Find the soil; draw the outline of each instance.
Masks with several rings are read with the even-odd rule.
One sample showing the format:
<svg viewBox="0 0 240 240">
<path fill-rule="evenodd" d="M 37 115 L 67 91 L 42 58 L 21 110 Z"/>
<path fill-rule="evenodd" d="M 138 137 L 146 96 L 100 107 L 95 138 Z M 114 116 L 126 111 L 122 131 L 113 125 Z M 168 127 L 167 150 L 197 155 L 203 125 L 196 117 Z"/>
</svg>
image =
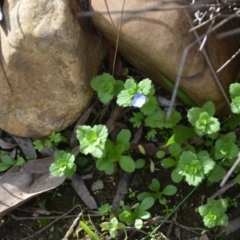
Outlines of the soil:
<svg viewBox="0 0 240 240">
<path fill-rule="evenodd" d="M 1 219 L 0 228 L 0 240 L 7 240 L 32 239 L 45 240 L 59 240 L 63 238 L 77 216 L 86 206 L 71 186 L 70 180 L 66 182 L 56 189 L 43 194 L 31 200 Z M 197 208 L 204 201 L 204 197 L 208 196 L 217 190 L 218 186 L 206 187 L 206 183 L 203 183 L 181 206 L 174 215 L 169 218 L 161 227 L 158 231 L 159 235 L 156 239 L 167 239 L 160 237 L 162 233 L 165 237 L 171 228 L 169 239 L 174 240 L 182 239 L 187 240 L 199 239 L 204 228 L 201 217 L 197 212 Z M 99 172 L 96 172 L 93 178 L 85 180 L 86 186 L 90 189 L 93 182 L 102 178 L 105 187 L 100 191 L 96 192 L 90 192 L 99 205 L 112 202 L 116 193 L 121 173 L 116 174 L 116 176 L 106 176 Z M 149 169 L 137 171 L 132 178 L 130 187 L 132 191 L 138 193 L 144 191 L 148 191 L 148 186 L 154 177 L 160 179 L 162 186 L 169 184 L 169 176 L 162 170 L 158 170 L 153 173 L 149 173 Z M 193 189 L 185 184 L 178 185 L 178 192 L 168 203 L 169 209 L 179 204 Z M 240 231 L 230 235 L 223 234 L 220 229 L 216 228 L 207 232 L 208 239 L 238 240 Z M 160 204 L 155 204 L 151 212 L 155 219 L 162 217 L 160 221 L 156 220 L 149 224 L 148 228 L 143 229 L 146 231 L 154 226 L 158 226 L 166 215 L 164 206 Z M 48 215 L 41 214 L 37 213 L 38 210 L 45 209 L 45 213 L 57 218 L 75 206 L 80 206 L 68 214 L 68 218 L 61 219 L 40 233 L 36 235 L 37 232 L 47 226 L 54 219 L 49 219 Z M 99 226 L 102 216 L 96 216 L 93 211 L 89 211 L 89 217 L 86 210 L 83 218 L 81 218 L 92 224 L 100 231 Z M 75 228 L 72 235 L 69 239 L 91 239 L 84 232 L 79 229 Z M 132 230 L 128 232 L 128 239 L 141 239 L 146 236 L 139 231 Z M 240 215 L 240 211 L 239 207 L 231 207 L 228 212 L 229 218 L 232 219 Z M 239 194 L 240 186 L 236 186 L 227 191 L 227 196 L 234 198 Z M 130 203 L 131 201 L 126 193 L 125 201 Z M 118 239 L 124 239 L 124 233 L 122 235 Z M 101 239 L 107 239 L 106 235 Z M 236 202 L 240 203 L 238 197 Z"/>
</svg>

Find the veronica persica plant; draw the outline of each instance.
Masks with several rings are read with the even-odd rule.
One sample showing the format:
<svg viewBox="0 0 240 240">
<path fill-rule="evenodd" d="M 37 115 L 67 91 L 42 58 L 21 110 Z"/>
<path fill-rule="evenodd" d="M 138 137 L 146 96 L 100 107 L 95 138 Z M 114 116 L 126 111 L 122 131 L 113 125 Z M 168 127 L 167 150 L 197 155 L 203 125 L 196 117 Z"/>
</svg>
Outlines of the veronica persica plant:
<svg viewBox="0 0 240 240">
<path fill-rule="evenodd" d="M 204 205 L 199 207 L 199 212 L 202 217 L 203 217 L 204 225 L 209 228 L 212 228 L 216 226 L 227 226 L 228 222 L 228 217 L 225 213 L 227 210 L 228 205 L 228 201 L 225 199 L 213 200 L 215 199 L 208 198 L 207 202 L 208 203 Z"/>
<path fill-rule="evenodd" d="M 92 127 L 83 125 L 84 126 L 79 126 L 77 130 L 77 137 L 80 143 L 80 152 L 86 155 L 90 153 L 93 157 L 100 158 L 104 156 L 105 154 L 105 144 L 107 139 L 108 133 L 107 127 L 104 125 L 96 125 Z"/>
<path fill-rule="evenodd" d="M 210 157 L 208 152 L 206 151 L 201 151 L 197 154 L 190 151 L 183 151 L 180 157 L 178 165 L 176 168 L 176 172 L 180 175 L 185 177 L 186 182 L 190 185 L 196 186 L 200 184 L 201 182 L 210 171 L 214 168 L 215 164 L 215 163 Z"/>
<path fill-rule="evenodd" d="M 231 109 L 232 112 L 236 114 L 240 114 L 240 84 L 238 83 L 235 83 L 231 84 L 229 89 L 230 97 L 232 101 L 230 105 Z"/>
<path fill-rule="evenodd" d="M 210 102 L 205 103 L 202 108 L 197 107 L 191 108 L 188 112 L 187 116 L 190 123 L 194 126 L 196 133 L 200 136 L 206 135 L 210 135 L 218 132 L 220 128 L 220 124 L 217 118 L 213 117 L 213 116 L 215 113 L 215 107 L 213 103 L 214 102 L 208 101 Z"/>
</svg>

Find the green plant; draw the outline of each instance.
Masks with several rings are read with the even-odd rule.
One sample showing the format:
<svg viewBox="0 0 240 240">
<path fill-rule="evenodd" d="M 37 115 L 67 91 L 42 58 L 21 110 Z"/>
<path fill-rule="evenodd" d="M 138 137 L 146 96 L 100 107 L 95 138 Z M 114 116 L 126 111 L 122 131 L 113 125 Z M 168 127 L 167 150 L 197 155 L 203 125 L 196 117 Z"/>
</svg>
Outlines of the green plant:
<svg viewBox="0 0 240 240">
<path fill-rule="evenodd" d="M 130 145 L 129 141 L 131 137 L 131 134 L 129 130 L 124 129 L 122 130 L 121 130 L 117 136 L 115 146 L 113 143 L 110 139 L 107 139 L 105 147 L 105 151 L 106 153 L 104 157 L 97 159 L 96 164 L 97 169 L 102 170 L 100 171 L 105 171 L 106 174 L 112 174 L 114 171 L 115 163 L 118 162 L 120 166 L 124 171 L 128 172 L 132 172 L 134 171 L 136 166 L 134 161 L 131 157 L 126 151 L 129 149 Z"/>
<path fill-rule="evenodd" d="M 126 228 L 126 227 L 123 223 L 119 222 L 117 218 L 115 217 L 114 217 L 108 222 L 104 222 L 100 224 L 100 226 L 103 232 L 104 231 L 109 231 L 110 236 L 114 238 L 117 237 L 118 233 L 118 231 Z"/>
<path fill-rule="evenodd" d="M 198 209 L 200 214 L 203 218 L 204 225 L 209 228 L 212 228 L 216 226 L 227 226 L 228 222 L 228 217 L 225 213 L 227 209 L 228 205 L 228 201 L 225 199 L 213 200 L 215 199 L 208 198 L 207 200 L 207 204 L 204 205 L 199 207 Z"/>
<path fill-rule="evenodd" d="M 238 83 L 235 83 L 231 84 L 229 89 L 230 97 L 232 101 L 230 105 L 231 109 L 232 112 L 236 114 L 240 114 L 240 84 Z"/>
<path fill-rule="evenodd" d="M 112 206 L 107 203 L 108 204 L 105 204 L 101 205 L 98 209 L 98 214 L 103 215 L 101 216 L 108 215 L 112 212 Z"/>
<path fill-rule="evenodd" d="M 190 185 L 196 186 L 199 185 L 206 176 L 214 167 L 215 163 L 211 158 L 208 152 L 206 151 L 201 151 L 197 153 L 196 153 L 189 151 L 183 151 L 179 159 L 179 162 L 175 170 L 174 174 L 177 174 L 181 176 L 185 177 L 186 182 Z M 173 180 L 177 178 L 173 177 Z M 179 179 L 178 175 L 177 179 Z"/>
<path fill-rule="evenodd" d="M 160 189 L 160 182 L 155 178 L 154 178 L 149 186 L 149 189 L 153 192 L 145 192 L 141 193 L 137 196 L 138 200 L 143 201 L 145 198 L 150 197 L 154 198 L 155 200 L 159 200 L 160 204 L 166 205 L 167 201 L 165 197 L 166 196 L 171 196 L 177 193 L 177 189 L 176 187 L 172 185 L 167 185 L 161 192 Z"/>
<path fill-rule="evenodd" d="M 84 221 L 80 221 L 79 224 L 83 229 L 91 238 L 91 239 L 96 240 L 100 240 L 100 239 L 92 230 Z"/>
<path fill-rule="evenodd" d="M 153 197 L 148 197 L 139 203 L 134 204 L 132 207 L 126 205 L 122 205 L 123 212 L 119 214 L 119 218 L 120 220 L 128 225 L 134 225 L 135 228 L 140 229 L 143 227 L 143 220 L 149 219 L 151 216 L 151 215 L 147 210 L 151 208 L 154 204 L 155 201 Z"/>
<path fill-rule="evenodd" d="M 130 199 L 134 199 L 136 196 L 137 191 L 133 191 L 132 188 L 129 188 L 128 191 L 128 198 Z"/>
<path fill-rule="evenodd" d="M 230 132 L 224 135 L 220 136 L 219 136 L 215 143 L 214 150 L 215 148 L 215 159 L 217 160 L 225 158 L 228 159 L 236 158 L 238 154 L 239 150 L 238 146 L 235 144 L 236 140 L 236 133 L 234 132 Z"/>
<path fill-rule="evenodd" d="M 14 166 L 21 166 L 25 164 L 25 160 L 21 157 L 19 156 L 18 155 L 16 160 L 12 159 L 9 155 L 3 155 L 1 158 L 2 162 L 0 164 L 0 172 L 5 171 L 10 168 Z"/>
<path fill-rule="evenodd" d="M 59 150 L 54 152 L 54 162 L 51 164 L 49 169 L 52 176 L 60 177 L 64 176 L 70 179 L 75 172 L 76 170 L 76 165 L 74 162 L 75 158 L 73 154 L 65 152 L 66 151 L 59 151 Z"/>
<path fill-rule="evenodd" d="M 197 153 L 195 153 L 193 148 L 190 148 L 186 151 L 182 151 L 181 146 L 176 143 L 169 145 L 169 152 L 172 156 L 164 159 L 160 162 L 164 168 L 169 168 L 174 167 L 171 176 L 172 180 L 176 183 L 180 182 L 184 176 L 186 182 L 190 185 L 196 186 L 199 185 L 214 167 L 215 163 L 208 152 L 204 150 Z"/>
<path fill-rule="evenodd" d="M 84 126 L 78 126 L 77 133 L 77 137 L 80 143 L 80 152 L 86 155 L 90 153 L 93 157 L 100 158 L 104 156 L 105 154 L 105 144 L 107 139 L 108 133 L 107 127 L 104 125 L 96 125 L 92 127 L 83 125 Z"/>
<path fill-rule="evenodd" d="M 61 142 L 67 142 L 67 140 L 61 133 L 57 133 L 53 132 L 52 134 L 47 137 L 42 141 L 40 140 L 36 140 L 33 142 L 34 146 L 34 148 L 40 152 L 45 147 L 52 148 L 50 147 L 59 146 L 57 145 Z"/>
<path fill-rule="evenodd" d="M 220 124 L 217 118 L 213 117 L 213 116 L 215 113 L 215 107 L 213 103 L 214 102 L 209 101 L 202 106 L 202 108 L 197 107 L 191 108 L 188 112 L 187 116 L 190 123 L 194 126 L 196 133 L 200 136 L 207 135 L 211 135 L 218 132 L 220 129 Z"/>
<path fill-rule="evenodd" d="M 152 81 L 148 79 L 144 79 L 138 83 L 137 84 L 133 78 L 129 77 L 124 84 L 124 88 L 117 96 L 117 103 L 119 106 L 128 107 L 133 106 L 141 109 L 141 110 L 144 114 L 148 114 L 154 111 L 157 106 L 157 102 L 155 96 L 154 97 L 155 90 L 152 84 Z"/>
<path fill-rule="evenodd" d="M 123 82 L 118 80 L 115 80 L 113 76 L 107 73 L 103 73 L 103 74 L 92 79 L 90 83 L 91 87 L 98 93 L 98 97 L 101 102 L 105 104 L 109 102 L 114 97 L 123 89 Z"/>
</svg>

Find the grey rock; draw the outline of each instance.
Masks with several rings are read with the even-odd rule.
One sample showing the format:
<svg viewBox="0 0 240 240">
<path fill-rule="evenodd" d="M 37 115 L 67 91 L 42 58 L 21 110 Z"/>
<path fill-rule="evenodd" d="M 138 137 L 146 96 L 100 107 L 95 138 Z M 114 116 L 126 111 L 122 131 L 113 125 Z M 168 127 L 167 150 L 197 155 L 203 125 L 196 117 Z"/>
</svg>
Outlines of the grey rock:
<svg viewBox="0 0 240 240">
<path fill-rule="evenodd" d="M 92 93 L 89 83 L 90 79 L 97 74 L 106 52 L 105 45 L 98 36 L 82 30 L 74 16 L 67 0 L 40 0 L 36 1 L 18 0 L 5 1 L 3 8 L 4 20 L 2 23 L 0 32 L 1 36 L 1 53 L 2 66 L 0 66 L 0 90 L 1 94 L 0 101 L 0 128 L 14 135 L 25 137 L 39 137 L 48 135 L 55 131 L 59 131 L 69 126 L 81 115 L 91 99 Z"/>
<path fill-rule="evenodd" d="M 121 24 L 118 48 L 119 52 L 133 65 L 146 76 L 150 78 L 163 87 L 170 89 L 161 76 L 162 74 L 166 77 L 174 84 L 185 48 L 195 40 L 194 34 L 188 32 L 191 27 L 184 11 L 178 8 L 180 5 L 171 3 L 163 5 L 162 1 L 146 0 L 127 0 L 122 8 L 124 0 L 115 1 L 109 0 L 91 0 L 91 9 L 100 14 L 92 16 L 94 23 L 101 33 L 111 42 L 116 45 L 119 26 Z M 198 43 L 189 52 L 181 77 L 181 82 L 180 87 L 197 105 L 202 105 L 207 101 L 212 100 L 217 107 L 218 113 L 225 113 L 229 111 L 225 100 L 203 55 L 199 50 Z M 231 37 L 220 40 L 215 37 L 219 33 L 228 30 L 232 24 L 226 24 L 216 31 L 208 36 L 205 48 L 215 70 L 221 67 L 239 48 L 239 43 L 235 37 Z M 235 59 L 225 68 L 218 74 L 224 90 L 228 92 L 229 83 L 236 81 L 239 67 L 239 60 Z M 148 9 L 161 8 L 165 7 L 175 9 L 166 11 L 148 11 Z M 200 28 L 199 34 L 205 34 L 209 25 L 204 28 Z M 121 12 L 123 8 L 123 13 L 123 21 L 121 22 Z M 108 15 L 103 13 L 109 11 Z M 194 12 L 189 13 L 194 15 Z"/>
</svg>

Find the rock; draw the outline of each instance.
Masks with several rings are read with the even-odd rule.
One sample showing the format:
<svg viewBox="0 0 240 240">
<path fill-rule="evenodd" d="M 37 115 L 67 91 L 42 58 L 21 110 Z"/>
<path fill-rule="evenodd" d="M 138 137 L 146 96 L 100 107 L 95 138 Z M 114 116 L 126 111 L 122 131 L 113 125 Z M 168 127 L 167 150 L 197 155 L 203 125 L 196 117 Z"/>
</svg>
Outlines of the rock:
<svg viewBox="0 0 240 240">
<path fill-rule="evenodd" d="M 89 83 L 90 79 L 97 74 L 106 52 L 105 45 L 98 36 L 82 30 L 77 22 L 69 5 L 67 0 L 41 0 L 37 1 L 17 0 L 4 1 L 3 11 L 4 15 L 4 20 L 1 27 L 1 34 L 2 66 L 0 66 L 0 90 L 1 94 L 0 103 L 0 128 L 12 134 L 24 137 L 39 137 L 48 135 L 55 131 L 59 131 L 74 123 L 88 105 L 92 95 Z"/>
<path fill-rule="evenodd" d="M 139 12 L 134 14 L 128 11 L 145 10 L 151 8 L 162 7 L 161 1 L 130 0 L 125 1 L 123 19 L 120 35 L 118 49 L 121 54 L 132 64 L 145 75 L 150 78 L 163 87 L 169 88 L 161 77 L 161 74 L 173 82 L 175 82 L 183 54 L 185 48 L 195 40 L 194 34 L 189 33 L 190 25 L 183 10 L 159 11 L 151 11 Z M 182 75 L 180 87 L 195 103 L 201 106 L 208 100 L 212 100 L 216 105 L 218 113 L 226 113 L 229 109 L 225 100 L 202 53 L 198 49 L 199 47 L 197 43 L 193 48 L 190 49 Z M 100 31 L 111 43 L 116 44 L 119 22 L 120 24 L 123 0 L 116 1 L 106 0 L 91 0 L 91 11 L 101 12 L 93 17 L 93 22 Z M 217 33 L 215 32 L 208 37 L 205 48 L 216 71 L 221 66 L 239 49 L 239 44 L 235 37 L 218 40 L 215 37 Z M 234 60 L 225 68 L 218 75 L 225 91 L 228 92 L 228 87 L 230 83 L 236 81 L 239 61 Z M 225 24 L 218 32 L 225 31 L 230 28 Z M 180 6 L 177 4 L 168 4 L 164 6 L 175 8 Z M 208 25 L 205 29 L 201 29 L 201 34 L 206 33 Z M 107 12 L 109 9 L 109 14 L 101 14 L 103 12 Z"/>
</svg>

